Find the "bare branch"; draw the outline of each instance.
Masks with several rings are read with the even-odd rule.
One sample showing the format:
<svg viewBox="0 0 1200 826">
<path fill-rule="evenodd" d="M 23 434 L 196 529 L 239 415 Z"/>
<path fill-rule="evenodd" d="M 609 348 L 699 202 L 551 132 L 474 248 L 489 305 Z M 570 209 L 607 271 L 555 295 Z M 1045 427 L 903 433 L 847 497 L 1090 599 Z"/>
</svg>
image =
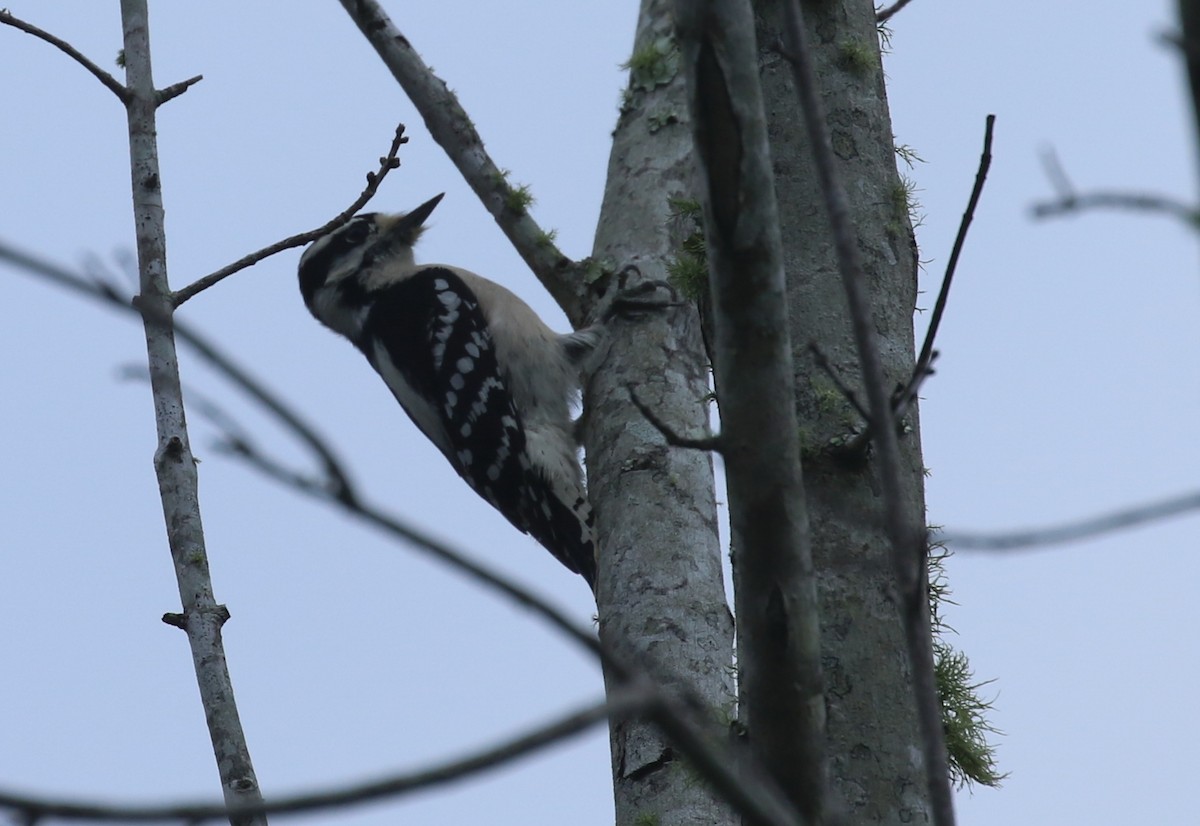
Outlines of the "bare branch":
<svg viewBox="0 0 1200 826">
<path fill-rule="evenodd" d="M 65 41 L 15 16 L 6 9 L 0 9 L 0 24 L 5 24 L 25 32 L 54 46 L 81 65 L 119 98 L 123 103 L 128 104 L 130 93 L 129 89 Z"/>
<path fill-rule="evenodd" d="M 669 446 L 719 452 L 722 448 L 721 438 L 719 434 L 702 437 L 686 437 L 678 433 L 641 400 L 633 386 L 627 386 L 631 401 L 647 420 L 663 437 Z"/>
<path fill-rule="evenodd" d="M 945 308 L 953 277 L 990 168 L 995 116 L 990 114 L 986 118 L 984 144 L 973 188 L 966 208 L 962 217 L 922 347 L 909 381 L 894 397 L 894 417 L 901 418 L 916 395 L 920 386 L 930 373 L 935 354 L 933 347 Z"/>
<path fill-rule="evenodd" d="M 135 304 L 142 312 L 157 439 L 154 462 L 172 564 L 175 571 L 188 643 L 226 805 L 261 805 L 262 798 L 238 712 L 220 630 L 227 614 L 214 595 L 200 509 L 196 463 L 190 447 L 172 318 L 165 249 L 164 211 L 157 144 L 156 95 L 152 79 L 147 0 L 121 0 L 121 15 L 128 86 L 127 113 L 134 220 L 138 255 L 139 291 Z M 265 819 L 255 816 L 232 817 L 230 826 L 265 826 Z"/>
<path fill-rule="evenodd" d="M 203 80 L 203 75 L 197 75 L 182 81 L 171 85 L 157 92 L 157 106 L 161 106 L 167 102 L 184 93 L 187 89 Z"/>
<path fill-rule="evenodd" d="M 660 690 L 657 702 L 647 714 L 690 760 L 715 789 L 743 812 L 770 826 L 796 826 L 799 822 L 784 797 L 760 768 L 744 765 L 740 770 L 727 744 L 714 742 L 693 722 L 686 706 L 663 697 Z M 506 595 L 518 604 L 537 614 L 599 657 L 622 687 L 646 682 L 654 668 L 642 670 L 620 661 L 587 630 L 578 626 L 556 608 L 525 589 L 477 564 L 462 553 L 362 501 L 338 502 L 348 512 L 400 538 L 455 568 L 468 577 Z M 260 453 L 250 443 L 230 445 L 256 469 L 301 492 L 328 502 L 332 500 L 317 487 Z"/>
<path fill-rule="evenodd" d="M 886 8 L 880 9 L 876 14 L 876 21 L 880 23 L 888 21 L 892 17 L 908 5 L 913 0 L 898 0 L 894 4 Z"/>
<path fill-rule="evenodd" d="M 1166 40 L 1179 49 L 1185 61 L 1192 118 L 1194 127 L 1200 130 L 1200 5 L 1194 0 L 1181 0 L 1177 3 L 1180 32 L 1163 36 Z"/>
<path fill-rule="evenodd" d="M 197 294 L 231 275 L 281 251 L 306 244 L 331 232 L 347 222 L 374 197 L 383 180 L 391 170 L 399 167 L 398 150 L 408 139 L 403 134 L 406 126 L 399 124 L 387 155 L 380 158 L 378 171 L 367 173 L 367 186 L 349 207 L 337 216 L 319 228 L 291 236 L 252 253 L 174 292 L 171 297 L 176 308 Z"/>
<path fill-rule="evenodd" d="M 830 379 L 836 388 L 861 417 L 865 423 L 870 421 L 870 414 L 862 405 L 853 390 L 846 385 L 824 352 L 816 341 L 810 341 L 808 347 L 814 358 L 816 364 Z"/>
<path fill-rule="evenodd" d="M 579 294 L 582 283 L 582 271 L 554 245 L 550 237 L 527 212 L 531 197 L 525 188 L 512 186 L 507 180 L 507 173 L 494 163 L 473 123 L 445 82 L 435 75 L 375 0 L 340 0 L 342 5 L 421 114 L 431 135 L 455 165 L 519 254 L 577 328 L 583 323 L 583 312 Z"/>
<path fill-rule="evenodd" d="M 412 544 L 486 586 L 497 590 L 541 617 L 604 661 L 623 685 L 647 679 L 643 673 L 614 660 L 590 630 L 578 625 L 548 602 L 508 580 L 478 565 L 462 553 L 360 499 L 347 485 L 343 489 L 294 470 L 263 453 L 234 418 L 210 401 L 190 396 L 192 409 L 218 427 L 225 435 L 220 447 L 244 460 L 265 475 L 304 494 L 327 503 L 335 503 L 360 518 Z M 758 813 L 764 823 L 783 826 L 795 823 L 777 790 L 763 783 L 762 775 L 739 773 L 727 746 L 708 741 L 689 719 L 685 708 L 661 698 L 650 710 L 650 717 L 678 744 L 681 751 L 694 759 L 717 789 L 747 812 Z M 111 283 L 89 281 L 0 243 L 0 259 L 127 312 L 133 309 Z M 225 357 L 213 359 L 216 349 L 204 336 L 176 323 L 176 333 L 198 349 L 215 368 L 246 389 L 238 376 L 245 376 L 245 370 Z M 289 427 L 296 428 L 299 417 L 282 402 L 276 401 L 265 406 Z M 309 446 L 333 467 L 340 469 L 343 465 L 329 446 L 315 436 Z M 20 809 L 20 803 L 31 799 L 0 792 L 0 804 Z M 45 815 L 70 816 L 60 809 L 46 810 Z M 184 624 L 182 615 L 170 615 L 177 624 Z M 260 387 L 259 392 L 272 399 L 273 395 Z"/>
<path fill-rule="evenodd" d="M 1011 551 L 1079 541 L 1193 512 L 1200 510 L 1200 492 L 1194 492 L 1156 502 L 1120 510 L 1082 520 L 1044 528 L 991 534 L 946 532 L 937 534 L 934 539 L 939 543 L 958 549 L 989 551 Z"/>
<path fill-rule="evenodd" d="M 181 320 L 174 320 L 174 331 L 177 338 L 185 342 L 200 356 L 241 390 L 264 407 L 313 452 L 323 468 L 325 478 L 315 484 L 335 499 L 354 498 L 356 494 L 344 465 L 323 437 L 289 405 L 214 344 L 208 337 Z M 0 240 L 0 260 L 59 285 L 131 314 L 139 312 L 131 305 L 130 296 L 109 279 L 100 275 L 90 280 L 11 246 Z"/>
<path fill-rule="evenodd" d="M 504 595 L 514 602 L 541 617 L 600 659 L 606 658 L 595 632 L 577 623 L 553 605 L 517 583 L 477 562 L 469 556 L 357 495 L 339 496 L 323 484 L 275 459 L 259 448 L 241 428 L 229 427 L 230 416 L 223 412 L 208 419 L 222 430 L 225 436 L 219 447 L 270 478 L 305 495 L 338 507 L 448 565 L 472 580 Z M 212 412 L 201 409 L 201 414 Z"/>
<path fill-rule="evenodd" d="M 1081 194 L 1076 191 L 1053 150 L 1046 150 L 1042 155 L 1043 166 L 1046 174 L 1058 194 L 1056 199 L 1035 204 L 1031 209 L 1032 216 L 1039 219 L 1079 213 L 1092 209 L 1111 209 L 1150 213 L 1163 213 L 1176 218 L 1193 228 L 1200 224 L 1200 209 L 1172 197 L 1147 193 L 1130 193 L 1101 191 Z"/>
<path fill-rule="evenodd" d="M 139 822 L 174 820 L 196 824 L 208 821 L 240 816 L 309 812 L 333 809 L 345 810 L 351 806 L 391 798 L 468 778 L 500 765 L 507 764 L 559 742 L 611 717 L 624 717 L 645 713 L 657 700 L 656 695 L 644 685 L 618 687 L 608 701 L 594 704 L 479 752 L 421 770 L 341 787 L 284 798 L 257 806 L 229 807 L 203 804 L 131 805 L 109 805 L 96 802 L 68 802 L 57 799 L 21 795 L 8 791 L 0 791 L 0 808 L 6 808 L 30 820 L 51 817 L 72 820 Z"/>
<path fill-rule="evenodd" d="M 892 547 L 892 555 L 922 737 L 922 750 L 935 826 L 954 826 L 954 813 L 940 702 L 934 678 L 934 660 L 927 596 L 925 531 L 914 523 L 904 505 L 900 454 L 890 396 L 875 339 L 869 300 L 846 191 L 838 177 L 837 164 L 812 63 L 807 32 L 799 0 L 786 1 L 787 46 L 796 89 L 812 145 L 847 300 L 871 414 L 869 421 L 876 445 L 885 522 Z"/>
<path fill-rule="evenodd" d="M 1052 201 L 1035 204 L 1031 211 L 1034 218 L 1049 218 L 1081 212 L 1092 209 L 1108 209 L 1164 213 L 1193 226 L 1200 223 L 1200 211 L 1190 205 L 1171 197 L 1146 193 L 1098 192 L 1075 194 Z"/>
</svg>

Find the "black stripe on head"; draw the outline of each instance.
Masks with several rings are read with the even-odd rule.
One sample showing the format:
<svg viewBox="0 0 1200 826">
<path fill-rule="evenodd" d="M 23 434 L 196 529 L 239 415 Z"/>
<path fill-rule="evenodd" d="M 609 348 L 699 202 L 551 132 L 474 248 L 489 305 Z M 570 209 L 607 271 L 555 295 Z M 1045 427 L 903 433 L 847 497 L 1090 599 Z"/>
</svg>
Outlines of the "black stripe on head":
<svg viewBox="0 0 1200 826">
<path fill-rule="evenodd" d="M 312 243 L 301 257 L 298 274 L 300 289 L 306 304 L 311 307 L 314 296 L 341 262 L 356 248 L 366 246 L 377 230 L 377 213 L 365 213 L 357 216 L 328 235 L 323 236 Z"/>
</svg>

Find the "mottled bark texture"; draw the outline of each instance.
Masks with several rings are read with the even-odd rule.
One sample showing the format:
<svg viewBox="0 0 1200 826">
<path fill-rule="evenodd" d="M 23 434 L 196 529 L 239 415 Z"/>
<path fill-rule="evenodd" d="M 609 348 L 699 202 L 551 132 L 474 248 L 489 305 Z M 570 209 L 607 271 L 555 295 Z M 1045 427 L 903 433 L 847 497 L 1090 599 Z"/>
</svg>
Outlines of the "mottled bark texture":
<svg viewBox="0 0 1200 826">
<path fill-rule="evenodd" d="M 920 755 L 920 738 L 903 631 L 897 608 L 889 544 L 884 528 L 877 470 L 868 453 L 858 462 L 835 447 L 862 422 L 805 350 L 809 342 L 817 342 L 841 377 L 863 397 L 852 331 L 811 152 L 786 58 L 781 54 L 783 20 L 780 0 L 755 0 L 761 73 L 780 210 L 796 372 L 796 396 L 822 623 L 822 649 L 828 710 L 827 739 L 833 797 L 843 800 L 854 823 L 921 823 L 929 820 L 928 796 Z M 871 0 L 818 0 L 803 4 L 840 174 L 849 193 L 884 370 L 890 384 L 906 380 L 914 361 L 912 317 L 916 298 L 915 250 L 905 195 L 897 169 Z M 906 502 L 916 522 L 924 521 L 923 474 L 914 408 L 909 414 L 901 444 Z"/>
<path fill-rule="evenodd" d="M 587 391 L 588 428 L 585 435 L 590 496 L 597 511 L 600 546 L 598 600 L 601 639 L 625 662 L 643 665 L 669 689 L 686 690 L 719 714 L 710 724 L 719 737 L 734 715 L 731 657 L 733 630 L 723 588 L 711 460 L 705 452 L 668 447 L 660 434 L 629 401 L 629 388 L 678 431 L 695 434 L 707 430 L 708 380 L 698 318 L 691 306 L 680 306 L 617 323 L 610 352 Z M 666 277 L 666 261 L 677 252 L 669 231 L 668 197 L 691 194 L 694 170 L 684 82 L 679 70 L 669 0 L 646 0 L 641 9 L 630 70 L 630 84 L 615 133 L 606 189 L 594 249 L 595 258 L 628 283 Z M 651 725 L 636 720 L 616 723 L 611 732 L 617 826 L 734 823 L 733 817 Z"/>
<path fill-rule="evenodd" d="M 777 206 L 760 87 L 753 15 L 749 0 L 676 0 L 676 10 L 684 68 L 689 84 L 709 266 L 714 372 L 720 395 L 722 453 L 726 468 L 736 590 L 741 717 L 753 755 L 765 767 L 809 824 L 823 823 L 825 790 L 824 743 L 825 702 L 822 693 L 818 615 L 792 388 L 793 372 Z"/>
</svg>

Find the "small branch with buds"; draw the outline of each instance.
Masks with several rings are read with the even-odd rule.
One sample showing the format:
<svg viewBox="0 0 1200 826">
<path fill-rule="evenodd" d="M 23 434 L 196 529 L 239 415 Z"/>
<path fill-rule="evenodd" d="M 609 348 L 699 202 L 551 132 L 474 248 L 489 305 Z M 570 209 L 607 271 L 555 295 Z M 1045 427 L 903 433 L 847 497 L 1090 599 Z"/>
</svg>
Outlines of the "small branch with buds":
<svg viewBox="0 0 1200 826">
<path fill-rule="evenodd" d="M 379 170 L 367 173 L 367 185 L 353 203 L 337 216 L 319 228 L 288 237 L 248 255 L 172 293 L 172 305 L 177 308 L 191 298 L 231 275 L 282 251 L 307 244 L 335 230 L 347 222 L 373 198 L 387 174 L 401 165 L 398 156 L 399 147 L 409 140 L 404 135 L 405 125 L 399 124 L 387 155 L 379 159 Z"/>
</svg>

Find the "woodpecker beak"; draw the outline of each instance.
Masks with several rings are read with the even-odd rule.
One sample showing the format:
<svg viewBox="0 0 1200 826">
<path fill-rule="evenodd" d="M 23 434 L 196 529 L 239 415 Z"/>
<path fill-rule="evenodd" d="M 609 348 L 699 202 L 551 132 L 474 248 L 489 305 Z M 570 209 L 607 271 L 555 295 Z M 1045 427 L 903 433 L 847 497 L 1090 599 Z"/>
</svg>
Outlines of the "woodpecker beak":
<svg viewBox="0 0 1200 826">
<path fill-rule="evenodd" d="M 399 218 L 390 230 L 392 234 L 399 237 L 415 239 L 419 234 L 422 226 L 434 209 L 443 198 L 445 193 L 441 193 L 427 201 L 415 209 Z"/>
</svg>

